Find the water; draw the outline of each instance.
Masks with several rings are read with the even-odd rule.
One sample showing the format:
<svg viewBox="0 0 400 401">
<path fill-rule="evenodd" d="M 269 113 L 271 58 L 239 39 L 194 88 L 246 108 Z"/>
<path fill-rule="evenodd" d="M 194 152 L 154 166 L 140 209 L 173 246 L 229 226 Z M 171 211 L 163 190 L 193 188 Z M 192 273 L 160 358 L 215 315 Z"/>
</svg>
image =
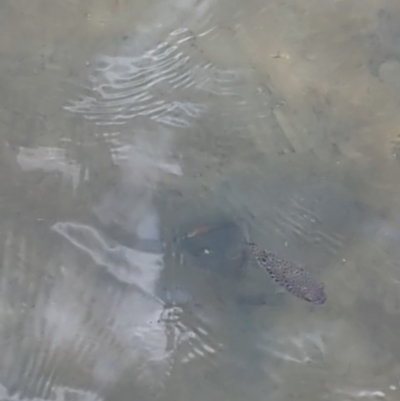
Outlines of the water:
<svg viewBox="0 0 400 401">
<path fill-rule="evenodd" d="M 211 0 L 169 1 L 118 0 L 45 2 L 14 0 L 0 4 L 0 156 L 0 400 L 52 401 L 153 400 L 398 400 L 400 391 L 399 340 L 400 309 L 399 96 L 400 51 L 398 41 L 400 10 L 395 1 L 374 0 L 215 1 Z M 308 271 L 325 284 L 327 299 L 325 305 L 310 305 L 279 287 L 250 258 L 242 257 L 241 235 Z"/>
</svg>

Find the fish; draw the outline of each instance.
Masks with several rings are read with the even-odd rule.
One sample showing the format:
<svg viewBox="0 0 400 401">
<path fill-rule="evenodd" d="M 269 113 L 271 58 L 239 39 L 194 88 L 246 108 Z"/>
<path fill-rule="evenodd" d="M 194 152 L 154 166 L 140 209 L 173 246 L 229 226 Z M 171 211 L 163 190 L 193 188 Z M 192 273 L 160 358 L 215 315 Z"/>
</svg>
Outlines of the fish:
<svg viewBox="0 0 400 401">
<path fill-rule="evenodd" d="M 202 234 L 208 233 L 209 231 L 213 230 L 213 226 L 209 225 L 202 225 L 195 228 L 195 229 L 188 233 L 187 233 L 185 237 L 188 238 L 192 238 Z"/>
<path fill-rule="evenodd" d="M 210 232 L 214 230 L 215 228 L 214 226 L 206 224 L 198 226 L 197 227 L 190 231 L 185 233 L 182 235 L 178 235 L 174 237 L 174 242 L 179 242 L 192 239 L 202 235 Z"/>
<path fill-rule="evenodd" d="M 260 267 L 264 269 L 272 278 L 277 284 L 285 288 L 288 292 L 297 297 L 306 301 L 317 305 L 321 305 L 325 303 L 327 299 L 324 283 L 320 282 L 316 278 L 303 268 L 292 263 L 279 258 L 274 253 L 261 249 L 253 242 L 246 241 L 246 244 L 249 245 L 251 253 L 254 257 Z"/>
</svg>

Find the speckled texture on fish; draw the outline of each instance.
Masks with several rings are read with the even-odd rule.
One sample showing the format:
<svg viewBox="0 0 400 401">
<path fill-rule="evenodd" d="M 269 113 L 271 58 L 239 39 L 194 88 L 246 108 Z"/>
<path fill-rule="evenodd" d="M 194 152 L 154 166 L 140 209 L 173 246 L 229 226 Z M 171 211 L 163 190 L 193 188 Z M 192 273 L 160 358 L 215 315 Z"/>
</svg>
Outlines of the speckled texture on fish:
<svg viewBox="0 0 400 401">
<path fill-rule="evenodd" d="M 318 281 L 308 272 L 302 268 L 291 263 L 283 260 L 277 257 L 272 253 L 265 250 L 260 250 L 255 243 L 249 242 L 251 251 L 260 267 L 264 268 L 278 284 L 284 287 L 290 293 L 302 299 L 315 304 L 324 304 L 327 298 L 325 293 L 324 284 Z"/>
</svg>

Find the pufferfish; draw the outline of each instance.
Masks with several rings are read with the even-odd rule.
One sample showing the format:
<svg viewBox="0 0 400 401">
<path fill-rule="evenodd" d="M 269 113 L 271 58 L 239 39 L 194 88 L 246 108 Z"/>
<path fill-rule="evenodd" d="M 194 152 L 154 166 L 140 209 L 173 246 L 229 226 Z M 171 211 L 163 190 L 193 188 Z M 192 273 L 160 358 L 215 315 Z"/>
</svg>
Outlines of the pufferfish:
<svg viewBox="0 0 400 401">
<path fill-rule="evenodd" d="M 276 283 L 283 287 L 290 293 L 306 301 L 320 305 L 325 303 L 327 299 L 324 283 L 320 282 L 308 272 L 299 266 L 281 259 L 271 252 L 264 250 L 260 250 L 258 246 L 253 242 L 245 242 L 249 245 L 251 252 L 260 267 L 267 271 Z"/>
</svg>

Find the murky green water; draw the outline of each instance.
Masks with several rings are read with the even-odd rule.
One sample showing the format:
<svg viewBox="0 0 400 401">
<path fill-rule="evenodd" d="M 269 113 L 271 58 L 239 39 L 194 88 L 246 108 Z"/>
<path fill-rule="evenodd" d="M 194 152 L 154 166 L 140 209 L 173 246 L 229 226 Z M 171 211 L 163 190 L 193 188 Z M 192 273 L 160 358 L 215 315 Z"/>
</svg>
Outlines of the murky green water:
<svg viewBox="0 0 400 401">
<path fill-rule="evenodd" d="M 0 4 L 0 336 L 0 399 L 36 401 L 147 400 L 272 400 L 398 400 L 400 392 L 400 249 L 400 113 L 400 48 L 399 43 L 400 7 L 397 1 L 372 0 L 214 1 L 134 1 L 120 0 L 74 1 L 12 0 Z M 324 305 L 312 306 L 277 286 L 242 249 L 245 236 L 289 261 L 303 266 L 326 285 L 327 300 Z"/>
</svg>

